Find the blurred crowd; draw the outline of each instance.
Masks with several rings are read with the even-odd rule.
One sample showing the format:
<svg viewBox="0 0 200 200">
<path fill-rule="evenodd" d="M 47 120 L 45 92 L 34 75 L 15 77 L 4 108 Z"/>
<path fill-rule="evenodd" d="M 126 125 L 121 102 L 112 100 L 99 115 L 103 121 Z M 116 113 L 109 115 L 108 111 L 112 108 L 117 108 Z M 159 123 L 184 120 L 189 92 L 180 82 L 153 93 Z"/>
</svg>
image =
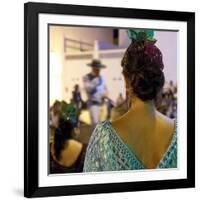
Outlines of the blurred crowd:
<svg viewBox="0 0 200 200">
<path fill-rule="evenodd" d="M 170 83 L 166 83 L 164 88 L 161 94 L 158 98 L 157 103 L 157 109 L 162 113 L 167 116 L 171 118 L 176 118 L 177 116 L 177 87 L 173 82 L 173 81 L 168 82 Z"/>
<path fill-rule="evenodd" d="M 171 118 L 176 118 L 177 116 L 177 86 L 172 82 L 174 81 L 170 81 L 170 82 L 165 84 L 165 86 L 157 98 L 156 103 L 157 110 L 164 114 L 165 115 Z M 114 112 L 118 110 L 121 110 L 121 115 L 122 113 L 127 111 L 127 106 L 123 105 L 126 103 L 126 99 L 123 96 L 120 92 L 116 100 L 114 101 L 108 98 L 104 98 L 103 104 L 104 103 L 107 107 L 107 119 L 112 119 L 112 117 L 115 113 Z M 78 110 L 78 115 L 80 115 L 82 109 L 88 109 L 88 103 L 87 101 L 83 101 L 81 95 L 80 88 L 78 84 L 76 84 L 72 93 L 72 98 L 70 102 L 75 105 L 75 106 Z"/>
</svg>

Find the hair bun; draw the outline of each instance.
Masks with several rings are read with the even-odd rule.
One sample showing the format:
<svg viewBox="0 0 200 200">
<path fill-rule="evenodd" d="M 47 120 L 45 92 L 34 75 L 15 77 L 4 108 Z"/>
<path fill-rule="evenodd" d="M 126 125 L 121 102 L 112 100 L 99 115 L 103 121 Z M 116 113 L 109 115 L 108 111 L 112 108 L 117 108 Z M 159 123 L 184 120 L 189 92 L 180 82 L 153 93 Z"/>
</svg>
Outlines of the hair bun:
<svg viewBox="0 0 200 200">
<path fill-rule="evenodd" d="M 131 80 L 131 85 L 133 89 L 134 94 L 144 101 L 151 100 L 155 99 L 158 93 L 163 86 L 165 81 L 164 75 L 162 71 L 162 70 L 159 69 L 152 66 L 150 66 L 146 68 L 142 68 L 136 72 L 135 72 L 132 82 Z"/>
<path fill-rule="evenodd" d="M 121 62 L 121 64 L 123 68 L 123 73 L 129 80 L 132 88 L 133 94 L 140 98 L 140 99 L 144 101 L 156 99 L 157 95 L 162 88 L 164 84 L 165 80 L 163 71 L 162 71 L 164 67 L 162 56 L 162 54 L 158 47 L 156 46 L 152 43 L 140 41 L 134 42 L 133 40 L 132 42 L 126 51 L 123 58 Z"/>
</svg>

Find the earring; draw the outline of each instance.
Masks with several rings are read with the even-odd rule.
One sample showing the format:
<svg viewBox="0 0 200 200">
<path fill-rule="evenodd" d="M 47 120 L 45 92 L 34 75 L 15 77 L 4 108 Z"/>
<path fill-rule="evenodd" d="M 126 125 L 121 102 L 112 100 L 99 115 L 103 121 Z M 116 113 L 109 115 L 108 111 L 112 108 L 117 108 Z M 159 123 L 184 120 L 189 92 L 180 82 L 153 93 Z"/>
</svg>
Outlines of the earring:
<svg viewBox="0 0 200 200">
<path fill-rule="evenodd" d="M 127 88 L 126 93 L 126 97 L 128 110 L 131 106 L 131 102 L 132 104 L 131 100 L 133 95 L 131 88 Z"/>
</svg>

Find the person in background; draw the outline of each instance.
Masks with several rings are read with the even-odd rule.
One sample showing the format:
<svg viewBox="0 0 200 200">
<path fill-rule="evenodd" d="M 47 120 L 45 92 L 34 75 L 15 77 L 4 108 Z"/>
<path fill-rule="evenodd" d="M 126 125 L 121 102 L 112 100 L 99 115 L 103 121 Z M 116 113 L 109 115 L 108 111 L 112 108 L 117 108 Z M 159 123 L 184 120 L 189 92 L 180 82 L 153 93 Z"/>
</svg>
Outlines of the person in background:
<svg viewBox="0 0 200 200">
<path fill-rule="evenodd" d="M 117 120 L 115 119 L 119 118 L 128 111 L 128 97 L 126 96 L 125 100 L 122 95 L 122 93 L 120 93 L 116 101 L 116 102 L 112 108 L 110 116 L 110 121 Z"/>
<path fill-rule="evenodd" d="M 114 106 L 111 111 L 110 117 L 110 121 L 113 121 L 119 118 L 128 111 L 128 100 L 125 100 L 124 102 L 117 106 Z"/>
<path fill-rule="evenodd" d="M 163 70 L 164 66 L 161 52 L 155 44 L 156 40 L 153 38 L 154 32 L 151 30 L 128 29 L 128 36 L 132 41 L 125 53 L 121 62 L 122 68 L 122 72 L 125 81 L 126 91 L 130 100 L 130 106 L 127 112 L 119 118 L 111 122 L 108 120 L 98 123 L 90 139 L 88 146 L 84 163 L 84 172 L 97 171 L 134 170 L 143 169 L 170 168 L 177 168 L 177 133 L 176 120 L 171 119 L 157 111 L 155 104 L 155 99 L 162 89 L 165 81 Z"/>
<path fill-rule="evenodd" d="M 79 86 L 77 83 L 74 87 L 74 90 L 72 92 L 72 100 L 71 100 L 77 109 L 77 115 L 79 116 L 81 111 L 82 105 L 82 99 L 80 91 Z"/>
<path fill-rule="evenodd" d="M 114 106 L 114 102 L 109 98 L 105 98 L 105 100 L 107 107 L 107 119 L 110 119 L 111 117 L 111 113 Z"/>
<path fill-rule="evenodd" d="M 84 144 L 79 142 L 74 139 L 73 138 L 73 134 L 76 130 L 77 124 L 78 124 L 77 113 L 76 109 L 72 104 L 68 104 L 64 101 L 58 102 L 60 101 L 56 101 L 52 107 L 50 112 L 51 116 L 51 126 L 53 126 L 55 130 L 53 143 L 50 146 L 50 173 L 69 173 L 82 172 L 84 159 L 87 146 Z"/>
<path fill-rule="evenodd" d="M 159 98 L 159 101 L 157 105 L 157 108 L 160 112 L 169 117 L 172 118 L 172 119 L 177 117 L 177 88 L 174 84 L 173 81 L 170 81 L 168 85 L 166 83 L 167 87 L 162 91 L 161 96 L 161 98 Z"/>
<path fill-rule="evenodd" d="M 49 130 L 50 128 L 49 133 L 50 133 L 49 136 L 50 144 L 54 141 L 55 131 L 56 128 L 58 123 L 58 113 L 59 113 L 61 109 L 60 105 L 61 107 L 61 105 L 60 101 L 56 100 L 52 106 L 50 108 L 49 124 Z"/>
<path fill-rule="evenodd" d="M 87 65 L 91 67 L 91 72 L 87 74 L 83 77 L 83 81 L 86 92 L 88 99 L 88 107 L 90 111 L 91 121 L 92 130 L 94 129 L 96 125 L 99 121 L 100 106 L 103 104 L 104 100 L 108 95 L 108 91 L 107 87 L 103 78 L 100 74 L 101 69 L 105 68 L 106 66 L 101 63 L 100 60 L 93 59 L 91 63 L 90 63 Z"/>
<path fill-rule="evenodd" d="M 176 92 L 175 91 L 175 87 L 173 82 L 172 79 L 169 83 L 169 88 L 172 93 Z"/>
</svg>

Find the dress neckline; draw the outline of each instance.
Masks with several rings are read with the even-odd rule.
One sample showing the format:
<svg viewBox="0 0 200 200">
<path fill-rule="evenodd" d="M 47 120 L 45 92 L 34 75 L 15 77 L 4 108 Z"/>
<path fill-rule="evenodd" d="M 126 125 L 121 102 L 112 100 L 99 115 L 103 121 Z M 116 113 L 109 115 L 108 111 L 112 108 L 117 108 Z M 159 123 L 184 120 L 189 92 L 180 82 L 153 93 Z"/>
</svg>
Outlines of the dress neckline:
<svg viewBox="0 0 200 200">
<path fill-rule="evenodd" d="M 138 157 L 134 152 L 133 150 L 128 147 L 130 146 L 128 146 L 117 132 L 113 126 L 112 127 L 111 121 L 107 120 L 103 121 L 109 125 L 109 127 L 114 131 L 110 131 L 115 134 L 115 137 L 116 135 L 118 139 L 123 145 L 132 157 L 134 157 L 137 161 L 142 167 L 144 169 L 148 169 Z M 167 149 L 158 163 L 155 168 L 155 169 L 159 168 L 160 164 L 165 160 L 165 158 L 170 151 L 173 146 L 175 142 L 176 136 L 175 138 L 177 131 L 177 122 L 175 118 L 174 120 L 174 130 L 172 134 L 172 137 L 170 143 L 167 148 Z"/>
</svg>

